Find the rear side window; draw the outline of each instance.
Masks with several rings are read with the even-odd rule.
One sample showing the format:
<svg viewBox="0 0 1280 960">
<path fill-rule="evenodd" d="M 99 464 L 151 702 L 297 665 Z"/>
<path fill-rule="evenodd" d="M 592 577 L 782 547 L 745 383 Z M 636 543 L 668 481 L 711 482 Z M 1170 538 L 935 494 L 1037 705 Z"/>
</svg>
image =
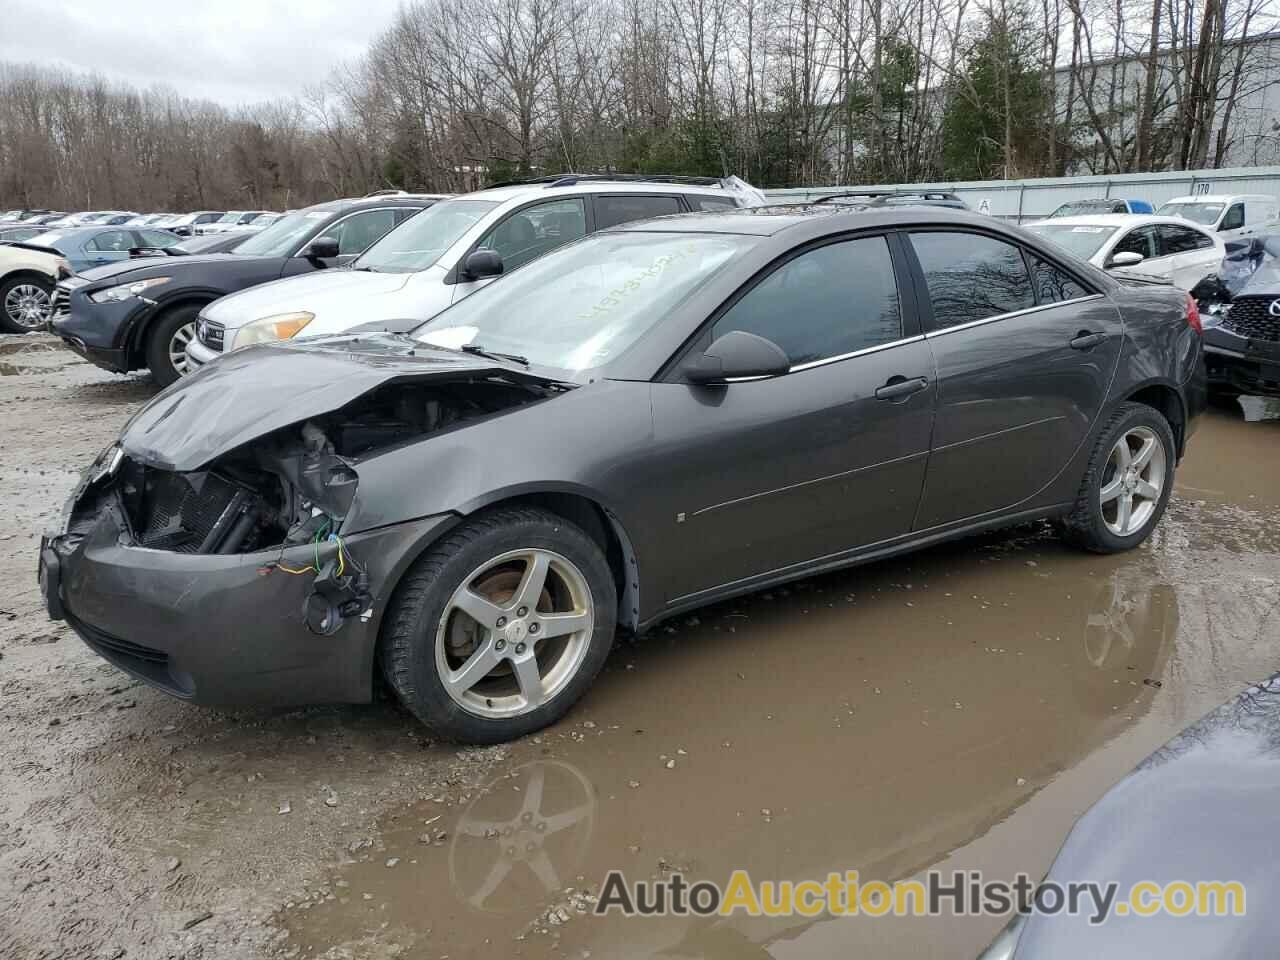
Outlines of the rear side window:
<svg viewBox="0 0 1280 960">
<path fill-rule="evenodd" d="M 140 230 L 138 234 L 144 246 L 160 249 L 175 245 L 181 241 L 179 237 L 166 231 L 152 230 Z"/>
<path fill-rule="evenodd" d="M 621 194 L 613 195 L 605 194 L 595 196 L 596 228 L 601 229 L 627 222 L 654 217 L 675 214 L 682 212 L 679 201 L 674 197 Z"/>
<path fill-rule="evenodd" d="M 1244 226 L 1245 222 L 1245 211 L 1243 203 L 1236 203 L 1231 206 L 1224 216 L 1219 229 L 1224 230 L 1238 229 Z"/>
<path fill-rule="evenodd" d="M 696 196 L 687 197 L 695 210 L 712 212 L 735 209 L 738 205 L 731 199 L 718 197 Z"/>
<path fill-rule="evenodd" d="M 1061 302 L 1087 296 L 1090 292 L 1069 275 L 1054 265 L 1031 254 L 1031 271 L 1038 303 L 1044 304 Z"/>
<path fill-rule="evenodd" d="M 887 241 L 884 237 L 866 237 L 825 245 L 792 258 L 754 286 L 713 325 L 712 339 L 734 330 L 753 333 L 779 344 L 794 365 L 835 357 L 901 339 L 902 328 L 897 286 Z"/>
<path fill-rule="evenodd" d="M 1213 246 L 1213 241 L 1209 236 L 1191 228 L 1174 225 L 1160 224 L 1156 230 L 1159 247 L 1159 255 L 1164 256 L 1190 252 L 1199 249 L 1205 249 Z"/>
<path fill-rule="evenodd" d="M 1032 286 L 1020 248 L 1007 242 L 976 234 L 952 232 L 913 233 L 911 240 L 926 280 L 934 317 L 934 328 L 940 330 L 1029 308 L 1036 304 Z"/>
</svg>

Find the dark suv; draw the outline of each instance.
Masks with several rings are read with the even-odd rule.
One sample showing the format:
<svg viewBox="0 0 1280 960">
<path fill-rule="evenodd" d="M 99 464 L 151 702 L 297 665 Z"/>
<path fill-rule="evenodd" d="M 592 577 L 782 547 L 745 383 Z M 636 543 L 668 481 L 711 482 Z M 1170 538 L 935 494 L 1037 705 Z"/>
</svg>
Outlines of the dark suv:
<svg viewBox="0 0 1280 960">
<path fill-rule="evenodd" d="M 195 336 L 195 322 L 200 309 L 219 297 L 269 281 L 345 265 L 388 231 L 440 199 L 440 195 L 400 195 L 389 197 L 337 200 L 293 212 L 237 246 L 234 254 L 136 259 L 74 275 L 59 282 L 53 298 L 51 329 L 72 349 L 100 367 L 119 373 L 148 367 L 159 384 L 168 386 L 186 371 L 185 347 Z"/>
</svg>

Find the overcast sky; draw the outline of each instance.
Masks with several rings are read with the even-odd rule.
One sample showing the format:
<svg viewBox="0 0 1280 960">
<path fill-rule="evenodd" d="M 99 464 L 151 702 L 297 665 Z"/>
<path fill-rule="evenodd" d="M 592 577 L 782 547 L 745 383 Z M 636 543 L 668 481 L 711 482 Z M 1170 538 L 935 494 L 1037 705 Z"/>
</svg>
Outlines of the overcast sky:
<svg viewBox="0 0 1280 960">
<path fill-rule="evenodd" d="M 165 84 L 188 96 L 210 98 L 229 105 L 254 102 L 300 92 L 303 86 L 324 79 L 334 64 L 361 54 L 371 39 L 389 24 L 401 0 L 105 0 L 0 0 L 0 61 L 44 63 L 100 73 L 108 78 L 144 87 Z"/>
</svg>

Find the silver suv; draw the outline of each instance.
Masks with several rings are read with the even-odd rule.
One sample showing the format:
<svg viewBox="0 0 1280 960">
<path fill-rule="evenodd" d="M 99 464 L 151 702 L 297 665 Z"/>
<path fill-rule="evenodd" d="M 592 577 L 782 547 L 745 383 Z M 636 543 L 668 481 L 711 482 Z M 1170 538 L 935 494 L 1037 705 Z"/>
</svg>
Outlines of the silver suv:
<svg viewBox="0 0 1280 960">
<path fill-rule="evenodd" d="M 345 269 L 331 269 L 268 283 L 221 298 L 203 309 L 197 327 L 197 338 L 186 349 L 191 367 L 213 361 L 225 350 L 291 337 L 334 334 L 370 324 L 416 325 L 427 320 L 499 276 L 586 234 L 624 222 L 686 212 L 709 211 L 752 205 L 754 197 L 742 181 L 709 178 L 576 175 L 561 175 L 499 186 L 440 202 L 387 234 Z"/>
</svg>

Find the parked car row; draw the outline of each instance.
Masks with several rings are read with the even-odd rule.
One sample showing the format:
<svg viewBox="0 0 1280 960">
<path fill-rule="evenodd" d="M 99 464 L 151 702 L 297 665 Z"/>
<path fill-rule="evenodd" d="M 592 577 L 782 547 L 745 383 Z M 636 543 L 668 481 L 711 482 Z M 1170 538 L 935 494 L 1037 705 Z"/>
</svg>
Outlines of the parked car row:
<svg viewBox="0 0 1280 960">
<path fill-rule="evenodd" d="M 1087 217 L 1133 214 L 1154 214 L 1164 217 L 1176 217 L 1195 223 L 1224 240 L 1260 232 L 1273 232 L 1280 227 L 1280 200 L 1270 195 L 1215 195 L 1204 194 L 1176 197 L 1161 205 L 1157 211 L 1148 201 L 1132 199 L 1102 198 L 1071 201 L 1058 206 L 1047 219 Z"/>
<path fill-rule="evenodd" d="M 1166 283 L 1123 282 L 1035 233 L 939 204 L 842 203 L 748 208 L 744 195 L 712 180 L 560 176 L 449 198 L 367 198 L 301 210 L 242 243 L 231 256 L 171 256 L 88 270 L 60 282 L 54 328 L 77 350 L 115 369 L 132 369 L 142 342 L 177 374 L 179 334 L 198 318 L 198 338 L 183 351 L 197 369 L 158 395 L 91 466 L 41 550 L 40 583 L 51 616 L 65 619 L 94 651 L 152 685 L 192 702 L 280 704 L 369 700 L 380 676 L 414 714 L 443 736 L 477 743 L 507 739 L 554 722 L 583 694 L 604 662 L 618 626 L 636 631 L 714 600 L 1017 521 L 1050 516 L 1072 542 L 1102 554 L 1137 547 L 1160 520 L 1207 391 L 1197 309 L 1186 293 Z M 368 247 L 357 256 L 341 252 L 348 229 Z M 241 290 L 213 300 L 217 283 Z"/>
</svg>

